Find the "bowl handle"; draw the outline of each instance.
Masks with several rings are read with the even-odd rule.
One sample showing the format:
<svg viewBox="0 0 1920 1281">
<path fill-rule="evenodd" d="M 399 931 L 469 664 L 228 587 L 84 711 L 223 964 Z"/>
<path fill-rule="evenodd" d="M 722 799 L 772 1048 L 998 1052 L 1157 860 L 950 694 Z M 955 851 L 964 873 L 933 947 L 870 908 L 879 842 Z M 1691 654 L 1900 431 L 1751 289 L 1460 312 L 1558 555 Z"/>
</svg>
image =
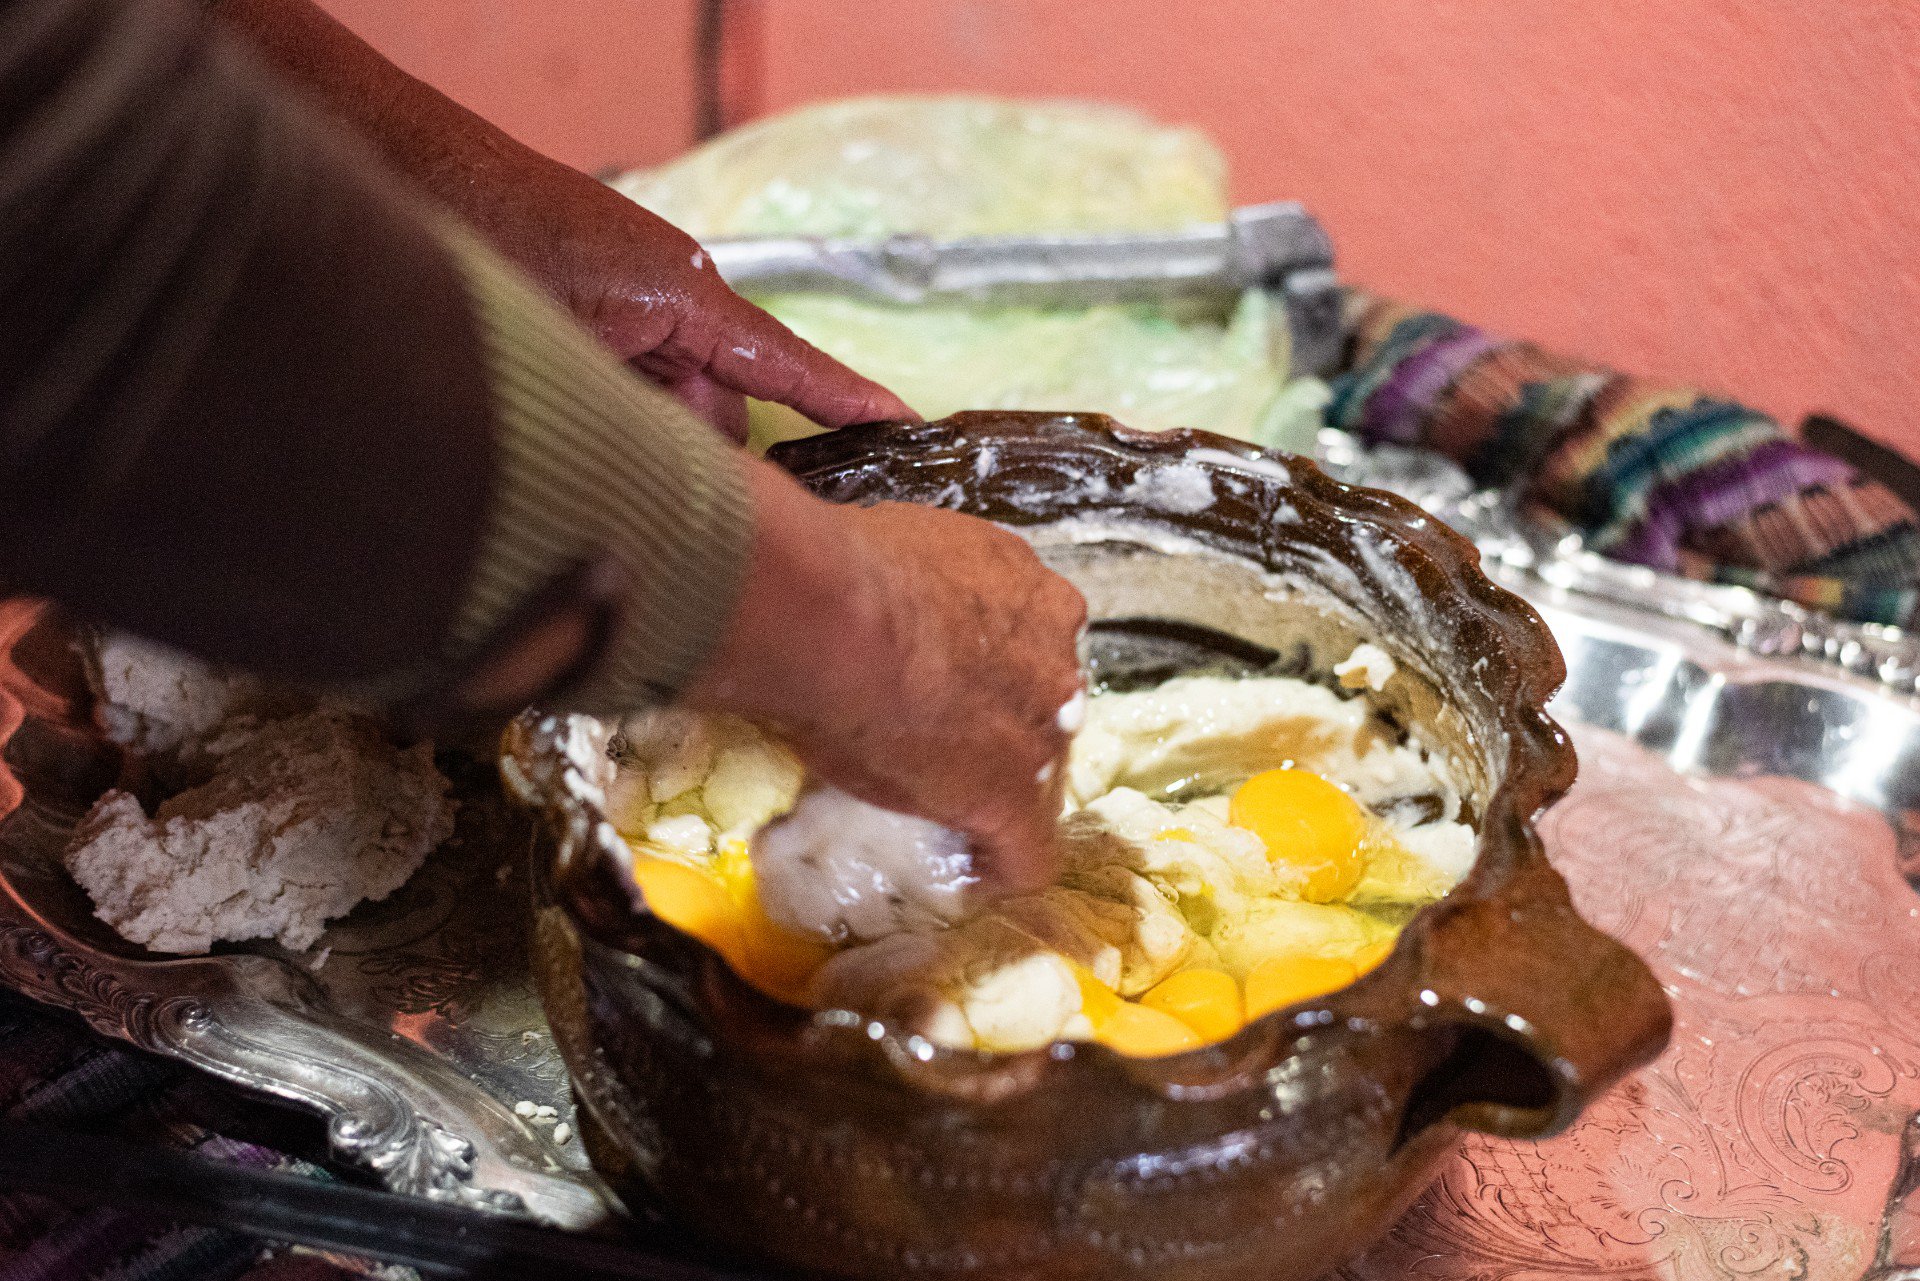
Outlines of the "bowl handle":
<svg viewBox="0 0 1920 1281">
<path fill-rule="evenodd" d="M 1419 981 L 1407 985 L 1408 1023 L 1450 1029 L 1456 1038 L 1451 1052 L 1417 1084 L 1408 1105 L 1403 1135 L 1443 1119 L 1462 1128 L 1503 1137 L 1532 1138 L 1555 1134 L 1570 1125 L 1583 1108 L 1621 1078 L 1656 1057 L 1666 1046 L 1672 1026 L 1672 1009 L 1654 975 L 1633 952 L 1581 919 L 1572 904 L 1565 881 L 1537 852 L 1500 895 L 1440 902 L 1424 933 Z"/>
</svg>

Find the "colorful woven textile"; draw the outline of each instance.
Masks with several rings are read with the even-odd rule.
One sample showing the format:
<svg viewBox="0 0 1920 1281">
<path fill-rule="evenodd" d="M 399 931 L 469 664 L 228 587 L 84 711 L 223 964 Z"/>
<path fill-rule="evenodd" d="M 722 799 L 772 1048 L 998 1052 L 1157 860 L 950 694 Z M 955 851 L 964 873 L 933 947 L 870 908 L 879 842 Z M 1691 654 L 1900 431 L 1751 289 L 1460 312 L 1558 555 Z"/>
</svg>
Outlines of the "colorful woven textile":
<svg viewBox="0 0 1920 1281">
<path fill-rule="evenodd" d="M 0 992 L 0 1112 L 10 1119 L 69 1129 L 110 1131 L 118 1136 L 169 1144 L 237 1164 L 328 1178 L 326 1171 L 283 1150 L 307 1142 L 302 1119 L 245 1097 L 202 1075 L 95 1035 L 71 1019 L 8 992 Z M 372 1277 L 387 1281 L 418 1281 L 417 1272 L 339 1256 L 268 1248 L 248 1237 L 215 1229 L 168 1223 L 133 1210 L 108 1207 L 74 1208 L 33 1194 L 0 1187 L 0 1281 L 344 1281 Z"/>
<path fill-rule="evenodd" d="M 1426 446 L 1454 458 L 1484 485 L 1515 485 L 1536 516 L 1566 523 L 1602 555 L 1688 577 L 1755 588 L 1857 621 L 1910 624 L 1920 606 L 1920 523 L 1913 509 L 1876 481 L 1801 443 L 1766 415 L 1688 388 L 1668 387 L 1572 362 L 1525 343 L 1501 339 L 1458 321 L 1382 300 L 1356 299 L 1353 362 L 1335 386 L 1327 422 L 1376 443 Z"/>
</svg>

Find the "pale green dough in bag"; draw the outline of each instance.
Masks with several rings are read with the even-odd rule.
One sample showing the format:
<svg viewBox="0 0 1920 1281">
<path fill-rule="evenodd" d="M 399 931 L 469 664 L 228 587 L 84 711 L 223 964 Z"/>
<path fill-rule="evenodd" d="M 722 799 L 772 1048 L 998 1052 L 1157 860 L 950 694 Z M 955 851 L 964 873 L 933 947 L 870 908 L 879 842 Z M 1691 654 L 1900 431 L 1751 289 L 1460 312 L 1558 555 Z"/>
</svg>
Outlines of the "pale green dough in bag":
<svg viewBox="0 0 1920 1281">
<path fill-rule="evenodd" d="M 857 99 L 805 108 L 734 131 L 661 168 L 616 179 L 615 187 L 699 237 L 810 235 L 876 238 L 913 231 L 938 237 L 1158 230 L 1223 219 L 1229 207 L 1224 159 L 1204 134 L 1163 125 L 1123 108 L 1074 102 L 1017 102 L 953 97 Z M 1201 428 L 1275 448 L 1310 451 L 1326 396 L 1318 379 L 1289 379 L 1285 320 L 1264 295 L 1248 293 L 1228 315 L 1192 315 L 1150 305 L 1063 310 L 890 307 L 830 296 L 792 295 L 756 299 L 807 339 L 893 389 L 927 418 L 971 408 L 1097 410 L 1140 429 Z M 751 429 L 757 447 L 815 431 L 800 417 L 777 406 L 754 404 Z"/>
</svg>

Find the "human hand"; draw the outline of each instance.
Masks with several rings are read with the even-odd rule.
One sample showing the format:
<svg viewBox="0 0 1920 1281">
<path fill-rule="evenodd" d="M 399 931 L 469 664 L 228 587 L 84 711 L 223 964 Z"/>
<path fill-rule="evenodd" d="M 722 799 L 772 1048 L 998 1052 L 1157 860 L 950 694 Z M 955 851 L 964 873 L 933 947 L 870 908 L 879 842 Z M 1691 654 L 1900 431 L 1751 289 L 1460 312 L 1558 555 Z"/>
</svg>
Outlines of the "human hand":
<svg viewBox="0 0 1920 1281">
<path fill-rule="evenodd" d="M 780 731 L 816 776 L 876 805 L 927 817 L 969 836 L 983 878 L 1004 889 L 1034 888 L 1050 881 L 1056 869 L 1051 842 L 1060 811 L 1068 730 L 1061 713 L 1082 687 L 1075 645 L 1087 611 L 1078 591 L 1043 566 L 1024 540 L 983 520 L 929 508 L 890 503 L 863 509 L 832 506 L 812 497 L 768 465 L 753 472 L 757 533 L 753 560 L 737 614 L 717 653 L 687 694 L 689 705 L 748 716 Z"/>
<path fill-rule="evenodd" d="M 702 417 L 739 441 L 747 435 L 744 395 L 785 404 L 826 427 L 918 417 L 889 391 L 817 349 L 726 285 L 696 240 L 596 180 L 529 151 L 513 164 L 517 175 L 497 184 L 482 204 L 467 211 L 496 244 L 539 279 L 609 346 L 640 370 L 673 391 Z"/>
</svg>

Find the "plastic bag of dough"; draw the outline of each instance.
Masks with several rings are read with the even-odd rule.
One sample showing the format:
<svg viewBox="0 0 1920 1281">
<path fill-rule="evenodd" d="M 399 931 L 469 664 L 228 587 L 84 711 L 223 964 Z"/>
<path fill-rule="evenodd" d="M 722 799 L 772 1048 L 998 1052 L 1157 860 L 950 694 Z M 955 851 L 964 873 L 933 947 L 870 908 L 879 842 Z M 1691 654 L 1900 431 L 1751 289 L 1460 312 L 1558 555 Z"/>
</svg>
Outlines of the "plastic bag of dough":
<svg viewBox="0 0 1920 1281">
<path fill-rule="evenodd" d="M 974 97 L 873 97 L 810 106 L 744 126 L 662 167 L 616 179 L 616 188 L 697 237 L 812 235 L 869 238 L 916 232 L 942 238 L 1044 232 L 1157 230 L 1223 219 L 1228 208 L 1223 157 L 1203 133 L 1165 126 L 1121 107 L 1066 101 L 1020 102 Z"/>
<path fill-rule="evenodd" d="M 872 238 L 915 232 L 938 237 L 1159 230 L 1222 219 L 1229 208 L 1224 161 L 1210 141 L 1194 130 L 1171 128 L 1123 108 L 1072 102 L 1019 102 L 967 97 L 857 99 L 805 108 L 738 129 L 663 167 L 617 179 L 615 187 L 698 237 L 812 235 Z M 804 337 L 892 389 L 929 419 L 969 407 L 1104 411 L 1139 429 L 1197 427 L 1280 449 L 1310 449 L 1326 393 L 1318 379 L 1287 380 L 1287 325 L 1263 295 L 1248 294 L 1230 315 L 1202 316 L 1143 306 L 1058 310 L 893 307 L 834 297 L 791 295 L 756 298 Z M 753 443 L 759 448 L 818 430 L 788 409 L 757 403 L 752 408 Z"/>
</svg>

